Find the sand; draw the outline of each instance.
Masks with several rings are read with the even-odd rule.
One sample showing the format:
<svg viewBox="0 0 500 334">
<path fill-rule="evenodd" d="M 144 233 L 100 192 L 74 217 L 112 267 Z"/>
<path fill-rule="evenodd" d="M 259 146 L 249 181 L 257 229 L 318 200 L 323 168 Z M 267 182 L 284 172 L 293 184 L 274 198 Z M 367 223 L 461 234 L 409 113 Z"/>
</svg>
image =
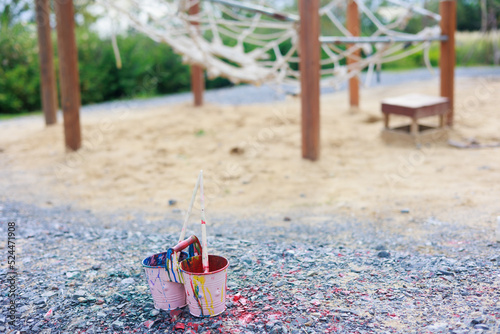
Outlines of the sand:
<svg viewBox="0 0 500 334">
<path fill-rule="evenodd" d="M 294 96 L 280 103 L 240 106 L 223 106 L 212 104 L 196 109 L 190 104 L 169 105 L 148 109 L 110 109 L 82 114 L 83 149 L 75 153 L 66 153 L 63 144 L 63 130 L 61 124 L 45 128 L 42 117 L 33 117 L 23 120 L 0 122 L 0 158 L 2 198 L 27 202 L 42 206 L 68 205 L 94 211 L 118 211 L 143 210 L 160 215 L 175 209 L 186 210 L 199 169 L 204 169 L 208 214 L 214 216 L 227 214 L 250 215 L 274 213 L 281 216 L 336 214 L 384 221 L 388 224 L 409 223 L 431 217 L 438 223 L 443 220 L 469 225 L 490 226 L 500 213 L 500 148 L 460 149 L 449 146 L 445 140 L 421 147 L 397 142 L 385 143 L 380 136 L 383 123 L 380 111 L 381 98 L 411 93 L 438 94 L 439 81 L 433 80 L 396 86 L 361 89 L 361 110 L 349 110 L 347 92 L 324 95 L 321 100 L 321 159 L 315 163 L 301 159 L 300 100 Z M 482 143 L 500 142 L 500 78 L 461 78 L 457 80 L 456 125 L 449 133 L 450 138 L 461 141 L 472 137 Z M 394 124 L 403 124 L 407 119 L 394 117 Z M 169 199 L 177 200 L 177 205 L 169 206 Z M 437 124 L 437 119 L 430 118 L 428 122 Z M 401 209 L 410 209 L 408 214 L 401 213 Z"/>
</svg>

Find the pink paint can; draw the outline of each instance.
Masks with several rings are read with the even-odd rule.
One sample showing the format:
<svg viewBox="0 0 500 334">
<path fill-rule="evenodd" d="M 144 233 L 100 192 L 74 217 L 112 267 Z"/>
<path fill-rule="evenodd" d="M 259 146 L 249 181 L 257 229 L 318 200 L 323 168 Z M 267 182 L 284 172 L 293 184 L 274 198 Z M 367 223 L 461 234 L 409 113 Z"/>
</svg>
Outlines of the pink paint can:
<svg viewBox="0 0 500 334">
<path fill-rule="evenodd" d="M 180 263 L 180 270 L 183 276 L 185 292 L 190 312 L 193 316 L 202 317 L 210 317 L 218 315 L 226 310 L 227 277 L 227 270 L 229 262 L 226 258 L 214 255 L 209 255 L 209 264 L 210 272 L 206 273 L 203 272 L 202 260 L 202 256 L 197 256 L 186 259 Z"/>
<path fill-rule="evenodd" d="M 155 309 L 172 310 L 186 306 L 186 297 L 184 287 L 182 283 L 177 283 L 181 280 L 179 276 L 174 279 L 175 272 L 165 270 L 165 263 L 161 261 L 162 257 L 165 253 L 153 255 L 143 260 L 142 264 L 144 268 L 149 287 L 153 298 Z"/>
</svg>

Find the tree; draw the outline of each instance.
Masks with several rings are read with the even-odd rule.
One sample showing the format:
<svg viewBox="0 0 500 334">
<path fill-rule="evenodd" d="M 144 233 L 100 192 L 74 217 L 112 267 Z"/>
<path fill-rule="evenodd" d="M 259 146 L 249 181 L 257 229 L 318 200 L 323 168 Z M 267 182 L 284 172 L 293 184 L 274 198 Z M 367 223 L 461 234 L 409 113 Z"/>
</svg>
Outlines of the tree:
<svg viewBox="0 0 500 334">
<path fill-rule="evenodd" d="M 29 1 L 25 0 L 0 0 L 0 29 L 5 29 L 10 26 L 18 22 L 19 19 L 30 10 L 30 5 Z"/>
<path fill-rule="evenodd" d="M 487 9 L 487 0 L 481 0 L 481 30 L 484 34 L 485 31 L 486 33 L 488 20 Z"/>
</svg>

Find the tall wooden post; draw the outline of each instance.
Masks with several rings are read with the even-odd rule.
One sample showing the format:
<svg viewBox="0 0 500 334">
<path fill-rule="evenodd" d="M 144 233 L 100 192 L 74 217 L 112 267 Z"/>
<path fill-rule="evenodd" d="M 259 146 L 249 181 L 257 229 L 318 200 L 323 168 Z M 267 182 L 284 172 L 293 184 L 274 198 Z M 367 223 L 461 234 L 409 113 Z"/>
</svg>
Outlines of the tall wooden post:
<svg viewBox="0 0 500 334">
<path fill-rule="evenodd" d="M 53 49 L 51 35 L 51 31 L 49 15 L 50 13 L 49 0 L 35 0 L 36 16 L 38 36 L 39 55 L 41 82 L 41 90 L 42 108 L 44 113 L 46 125 L 51 125 L 57 123 L 57 109 L 58 105 L 57 100 L 57 90 L 53 59 Z"/>
<path fill-rule="evenodd" d="M 354 38 L 360 36 L 360 23 L 358 7 L 357 3 L 353 0 L 348 0 L 347 11 L 347 20 L 346 25 L 348 30 Z M 350 107 L 359 107 L 359 80 L 357 76 L 350 78 L 349 83 L 349 91 Z M 347 65 L 355 64 L 359 60 L 355 59 L 358 58 L 362 55 L 359 49 L 352 54 L 353 57 L 347 57 Z M 355 45 L 348 45 L 349 48 Z"/>
<path fill-rule="evenodd" d="M 71 150 L 78 150 L 81 146 L 81 135 L 79 114 L 80 104 L 80 94 L 78 64 L 76 43 L 74 29 L 75 25 L 73 4 L 73 0 L 55 1 L 55 6 L 57 25 L 57 30 L 58 48 L 60 72 L 61 104 L 63 112 L 65 141 L 66 147 Z"/>
<path fill-rule="evenodd" d="M 440 54 L 440 88 L 441 96 L 448 98 L 450 101 L 450 110 L 447 116 L 446 123 L 449 127 L 453 125 L 454 111 L 454 82 L 456 58 L 455 51 L 456 12 L 456 0 L 441 0 L 440 4 L 441 26 L 441 30 L 442 34 L 448 36 L 448 41 L 441 41 Z"/>
<path fill-rule="evenodd" d="M 198 65 L 191 65 L 191 87 L 194 97 L 194 106 L 203 106 L 203 96 L 205 87 L 204 72 L 203 68 Z M 195 15 L 199 13 L 199 2 L 193 4 L 189 9 L 189 15 Z M 199 25 L 199 23 L 194 21 L 190 23 L 193 25 Z"/>
<path fill-rule="evenodd" d="M 320 31 L 319 8 L 320 0 L 299 0 L 300 22 L 300 61 L 301 93 L 302 121 L 302 154 L 303 158 L 311 160 L 318 160 L 320 151 L 320 44 L 319 39 Z"/>
</svg>

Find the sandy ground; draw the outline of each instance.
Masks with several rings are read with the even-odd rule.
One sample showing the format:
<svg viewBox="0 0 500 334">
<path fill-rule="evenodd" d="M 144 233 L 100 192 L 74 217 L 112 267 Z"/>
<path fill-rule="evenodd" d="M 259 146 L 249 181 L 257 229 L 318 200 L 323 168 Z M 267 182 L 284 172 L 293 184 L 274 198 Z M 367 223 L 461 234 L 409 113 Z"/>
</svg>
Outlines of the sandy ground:
<svg viewBox="0 0 500 334">
<path fill-rule="evenodd" d="M 81 118 L 83 130 L 83 149 L 73 154 L 64 151 L 62 124 L 45 128 L 41 118 L 0 122 L 0 145 L 1 191 L 4 198 L 29 202 L 42 206 L 54 206 L 70 204 L 95 211 L 109 211 L 139 209 L 161 214 L 176 208 L 183 210 L 187 208 L 198 172 L 204 170 L 209 215 L 232 213 L 247 215 L 270 213 L 288 215 L 298 212 L 314 215 L 337 213 L 385 221 L 389 224 L 435 218 L 437 223 L 442 220 L 488 227 L 500 213 L 500 148 L 459 150 L 442 141 L 418 148 L 414 145 L 384 142 L 380 135 L 383 125 L 380 109 L 380 99 L 414 92 L 435 95 L 439 90 L 438 80 L 362 90 L 362 105 L 359 111 L 349 110 L 347 93 L 343 92 L 322 96 L 321 159 L 317 162 L 301 160 L 300 100 L 292 97 L 283 102 L 245 106 L 221 106 L 212 104 L 196 109 L 188 103 L 140 110 L 123 108 L 84 113 Z M 459 79 L 457 83 L 456 126 L 449 133 L 451 139 L 461 140 L 473 137 L 482 143 L 500 142 L 500 78 Z M 405 123 L 406 119 L 394 119 L 394 124 Z M 167 203 L 171 198 L 178 201 L 173 207 Z M 410 210 L 409 214 L 400 213 L 405 208 Z"/>
</svg>

